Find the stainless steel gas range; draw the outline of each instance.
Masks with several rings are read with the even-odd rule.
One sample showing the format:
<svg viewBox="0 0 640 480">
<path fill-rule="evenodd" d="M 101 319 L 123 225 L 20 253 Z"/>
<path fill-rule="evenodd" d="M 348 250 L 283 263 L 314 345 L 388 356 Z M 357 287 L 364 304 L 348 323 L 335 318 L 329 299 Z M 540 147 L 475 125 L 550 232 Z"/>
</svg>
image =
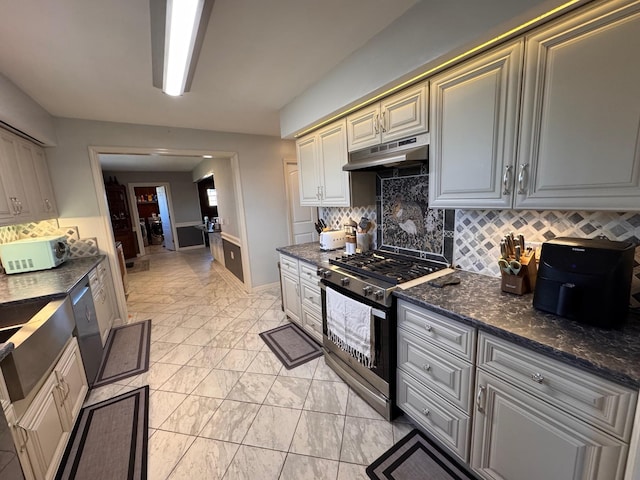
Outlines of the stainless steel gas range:
<svg viewBox="0 0 640 480">
<path fill-rule="evenodd" d="M 452 272 L 446 263 L 380 250 L 376 250 L 353 255 L 345 256 L 330 261 L 330 268 L 320 269 L 322 289 L 323 343 L 326 363 L 378 412 L 389 421 L 394 417 L 396 353 L 396 302 L 392 292 L 398 288 L 407 288 Z"/>
</svg>

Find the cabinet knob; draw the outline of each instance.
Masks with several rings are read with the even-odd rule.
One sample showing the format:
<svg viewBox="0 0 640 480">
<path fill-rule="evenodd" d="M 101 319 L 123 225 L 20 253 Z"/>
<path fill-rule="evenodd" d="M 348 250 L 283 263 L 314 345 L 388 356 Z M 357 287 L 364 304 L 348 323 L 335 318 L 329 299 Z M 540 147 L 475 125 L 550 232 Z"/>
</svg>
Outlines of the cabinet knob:
<svg viewBox="0 0 640 480">
<path fill-rule="evenodd" d="M 422 410 L 423 415 L 428 416 L 430 415 L 430 413 L 429 409 L 426 408 Z"/>
<path fill-rule="evenodd" d="M 423 367 L 422 367 L 424 371 L 429 372 L 431 370 L 431 366 L 428 364 L 424 364 Z"/>
<path fill-rule="evenodd" d="M 425 322 L 424 327 L 427 332 L 431 332 L 432 330 L 432 326 L 430 324 L 426 323 Z"/>
</svg>

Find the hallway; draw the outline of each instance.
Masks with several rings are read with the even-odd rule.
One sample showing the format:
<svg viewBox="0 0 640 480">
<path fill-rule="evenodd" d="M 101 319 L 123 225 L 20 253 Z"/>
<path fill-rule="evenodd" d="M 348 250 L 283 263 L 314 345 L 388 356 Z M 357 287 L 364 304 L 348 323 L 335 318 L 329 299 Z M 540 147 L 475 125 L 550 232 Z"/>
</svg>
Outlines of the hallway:
<svg viewBox="0 0 640 480">
<path fill-rule="evenodd" d="M 387 422 L 358 397 L 320 358 L 291 370 L 286 370 L 257 334 L 288 321 L 281 310 L 279 288 L 255 294 L 244 294 L 234 276 L 212 260 L 209 251 L 204 249 L 184 252 L 171 252 L 144 256 L 150 260 L 150 270 L 130 274 L 129 323 L 152 318 L 150 369 L 147 373 L 124 380 L 124 384 L 111 384 L 92 392 L 87 403 L 93 403 L 147 384 L 150 388 L 149 478 L 154 480 L 173 479 L 278 480 L 295 479 L 366 480 L 365 467 L 413 428 L 403 421 Z"/>
</svg>

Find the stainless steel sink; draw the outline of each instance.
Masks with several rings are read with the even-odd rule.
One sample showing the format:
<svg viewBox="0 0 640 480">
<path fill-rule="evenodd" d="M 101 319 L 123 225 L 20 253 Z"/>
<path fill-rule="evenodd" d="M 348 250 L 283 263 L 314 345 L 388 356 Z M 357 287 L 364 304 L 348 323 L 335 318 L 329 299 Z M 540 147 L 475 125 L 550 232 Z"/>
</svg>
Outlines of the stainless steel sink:
<svg viewBox="0 0 640 480">
<path fill-rule="evenodd" d="M 75 324 L 71 302 L 68 297 L 55 300 L 39 300 L 7 305 L 0 305 L 0 342 L 11 341 L 14 345 L 14 350 L 0 362 L 0 366 L 9 392 L 9 396 L 12 402 L 25 398 L 42 377 L 51 369 L 70 337 Z"/>
</svg>

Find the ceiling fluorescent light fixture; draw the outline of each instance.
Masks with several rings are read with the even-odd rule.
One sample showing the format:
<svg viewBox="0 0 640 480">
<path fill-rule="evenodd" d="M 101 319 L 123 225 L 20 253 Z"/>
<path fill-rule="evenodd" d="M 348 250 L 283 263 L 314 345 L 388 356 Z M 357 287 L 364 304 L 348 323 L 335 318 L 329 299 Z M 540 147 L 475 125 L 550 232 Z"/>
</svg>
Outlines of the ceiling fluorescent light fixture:
<svg viewBox="0 0 640 480">
<path fill-rule="evenodd" d="M 179 96 L 190 90 L 198 58 L 213 5 L 214 0 L 150 0 L 152 45 L 153 84 L 170 96 Z"/>
</svg>

